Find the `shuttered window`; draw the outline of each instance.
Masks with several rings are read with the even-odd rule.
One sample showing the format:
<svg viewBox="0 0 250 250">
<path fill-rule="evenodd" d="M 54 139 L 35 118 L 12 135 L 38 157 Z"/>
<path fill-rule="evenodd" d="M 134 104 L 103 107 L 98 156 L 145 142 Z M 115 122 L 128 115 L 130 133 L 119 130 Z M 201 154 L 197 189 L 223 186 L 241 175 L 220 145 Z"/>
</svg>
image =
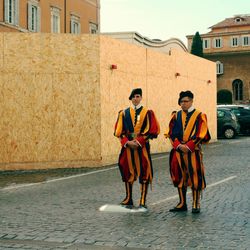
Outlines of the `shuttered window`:
<svg viewBox="0 0 250 250">
<path fill-rule="evenodd" d="M 73 34 L 79 34 L 81 33 L 81 29 L 80 18 L 78 16 L 72 15 L 71 16 L 70 24 L 71 26 L 71 31 L 69 31 Z"/>
<path fill-rule="evenodd" d="M 214 48 L 221 48 L 222 46 L 222 39 L 220 38 L 214 38 Z"/>
<path fill-rule="evenodd" d="M 10 24 L 18 26 L 19 24 L 19 0 L 4 0 L 4 18 L 5 22 Z"/>
<path fill-rule="evenodd" d="M 54 33 L 60 33 L 60 9 L 59 9 L 55 7 L 51 7 L 51 32 Z"/>
<path fill-rule="evenodd" d="M 223 74 L 224 72 L 223 63 L 222 63 L 219 61 L 216 62 L 217 75 Z"/>
<path fill-rule="evenodd" d="M 239 37 L 231 37 L 231 47 L 238 47 L 239 45 L 239 40 L 240 42 Z"/>
<path fill-rule="evenodd" d="M 249 46 L 250 44 L 250 36 L 243 36 L 242 39 L 242 45 L 245 46 Z"/>
<path fill-rule="evenodd" d="M 208 38 L 206 38 L 202 40 L 203 44 L 203 49 L 209 49 L 210 47 L 210 39 Z"/>
<path fill-rule="evenodd" d="M 32 32 L 39 32 L 41 31 L 40 28 L 41 19 L 40 8 L 37 2 L 29 2 L 28 5 L 28 30 Z"/>
<path fill-rule="evenodd" d="M 93 23 L 91 23 L 90 22 L 89 27 L 90 34 L 94 34 L 98 33 L 98 28 L 97 24 Z"/>
</svg>

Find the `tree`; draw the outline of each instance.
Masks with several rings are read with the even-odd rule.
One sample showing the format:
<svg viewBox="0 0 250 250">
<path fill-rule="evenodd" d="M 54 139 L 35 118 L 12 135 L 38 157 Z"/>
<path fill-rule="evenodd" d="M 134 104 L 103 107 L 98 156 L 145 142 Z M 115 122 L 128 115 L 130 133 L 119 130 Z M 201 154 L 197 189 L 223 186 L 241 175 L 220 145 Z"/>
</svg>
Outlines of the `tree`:
<svg viewBox="0 0 250 250">
<path fill-rule="evenodd" d="M 202 40 L 199 34 L 199 32 L 196 32 L 194 36 L 192 41 L 191 54 L 201 57 L 203 57 L 203 49 Z"/>
<path fill-rule="evenodd" d="M 229 90 L 225 89 L 221 89 L 223 90 L 219 90 L 217 93 L 217 104 L 232 104 L 232 94 Z"/>
</svg>

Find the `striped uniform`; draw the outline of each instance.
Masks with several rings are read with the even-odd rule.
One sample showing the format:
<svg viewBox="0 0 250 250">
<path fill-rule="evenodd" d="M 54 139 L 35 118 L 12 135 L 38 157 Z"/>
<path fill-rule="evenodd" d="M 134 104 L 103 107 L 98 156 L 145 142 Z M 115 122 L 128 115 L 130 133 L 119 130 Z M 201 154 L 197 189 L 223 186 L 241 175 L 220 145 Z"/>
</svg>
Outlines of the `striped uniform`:
<svg viewBox="0 0 250 250">
<path fill-rule="evenodd" d="M 206 143 L 211 139 L 207 124 L 207 120 L 206 115 L 195 109 L 187 114 L 181 110 L 174 114 L 173 114 L 169 124 L 169 128 L 165 135 L 166 137 L 170 139 L 173 148 L 170 153 L 170 173 L 174 186 L 181 189 L 190 186 L 194 190 L 202 190 L 206 187 L 204 167 L 202 159 L 202 155 L 201 144 Z M 177 148 L 181 144 L 185 144 L 189 149 L 189 153 L 183 153 Z"/>
<path fill-rule="evenodd" d="M 119 112 L 117 121 L 115 125 L 114 135 L 119 138 L 122 146 L 121 151 L 119 157 L 119 167 L 123 182 L 132 183 L 139 177 L 139 183 L 147 183 L 152 182 L 153 175 L 153 171 L 150 153 L 149 139 L 157 138 L 160 131 L 159 124 L 155 116 L 153 111 L 146 108 L 142 107 L 136 110 L 130 107 L 125 110 Z M 126 146 L 126 142 L 135 138 L 140 145 L 137 149 L 132 149 Z"/>
</svg>

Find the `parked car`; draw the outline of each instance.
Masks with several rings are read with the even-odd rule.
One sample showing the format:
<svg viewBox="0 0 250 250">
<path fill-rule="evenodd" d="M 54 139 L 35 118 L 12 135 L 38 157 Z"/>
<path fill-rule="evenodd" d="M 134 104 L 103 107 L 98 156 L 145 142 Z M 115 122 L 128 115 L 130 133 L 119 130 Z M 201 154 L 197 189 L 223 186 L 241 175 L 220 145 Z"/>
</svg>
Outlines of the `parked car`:
<svg viewBox="0 0 250 250">
<path fill-rule="evenodd" d="M 231 110 L 236 116 L 240 125 L 240 133 L 243 134 L 250 134 L 250 105 L 218 105 L 218 107 L 222 108 L 226 108 Z"/>
<path fill-rule="evenodd" d="M 218 137 L 223 137 L 229 139 L 231 139 L 235 137 L 240 131 L 240 125 L 235 114 L 229 109 L 227 108 L 217 107 L 217 133 Z"/>
</svg>

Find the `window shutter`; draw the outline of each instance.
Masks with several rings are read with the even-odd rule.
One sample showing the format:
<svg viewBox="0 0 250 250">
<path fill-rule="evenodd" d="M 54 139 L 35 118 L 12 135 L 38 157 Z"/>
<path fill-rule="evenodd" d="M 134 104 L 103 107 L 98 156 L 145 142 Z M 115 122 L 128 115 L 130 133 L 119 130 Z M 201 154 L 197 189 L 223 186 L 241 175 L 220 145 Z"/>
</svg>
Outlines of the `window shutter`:
<svg viewBox="0 0 250 250">
<path fill-rule="evenodd" d="M 72 19 L 70 21 L 70 33 L 73 33 L 73 25 L 74 23 Z"/>
<path fill-rule="evenodd" d="M 53 14 L 51 12 L 51 33 L 53 33 Z"/>
<path fill-rule="evenodd" d="M 19 24 L 19 0 L 15 0 L 13 1 L 14 3 L 14 23 L 17 27 Z"/>
<path fill-rule="evenodd" d="M 216 62 L 216 72 L 218 75 L 220 70 L 219 69 L 219 62 Z"/>
<path fill-rule="evenodd" d="M 238 46 L 241 46 L 242 42 L 241 44 L 241 40 L 239 36 L 238 38 L 237 36 Z"/>
<path fill-rule="evenodd" d="M 243 46 L 246 45 L 244 41 L 244 37 L 245 36 L 241 37 L 241 43 Z"/>
<path fill-rule="evenodd" d="M 19 0 L 13 0 L 14 8 L 14 10 L 13 21 L 16 26 L 20 25 L 19 24 Z"/>
<path fill-rule="evenodd" d="M 37 32 L 41 32 L 41 9 L 38 5 L 37 8 Z"/>
<path fill-rule="evenodd" d="M 4 3 L 4 19 L 6 23 L 9 23 L 9 5 L 8 0 L 5 0 Z"/>
<path fill-rule="evenodd" d="M 30 3 L 28 3 L 28 30 L 31 31 L 32 31 L 32 4 Z"/>
<path fill-rule="evenodd" d="M 81 34 L 81 24 L 79 20 L 78 27 L 78 34 Z"/>
</svg>

